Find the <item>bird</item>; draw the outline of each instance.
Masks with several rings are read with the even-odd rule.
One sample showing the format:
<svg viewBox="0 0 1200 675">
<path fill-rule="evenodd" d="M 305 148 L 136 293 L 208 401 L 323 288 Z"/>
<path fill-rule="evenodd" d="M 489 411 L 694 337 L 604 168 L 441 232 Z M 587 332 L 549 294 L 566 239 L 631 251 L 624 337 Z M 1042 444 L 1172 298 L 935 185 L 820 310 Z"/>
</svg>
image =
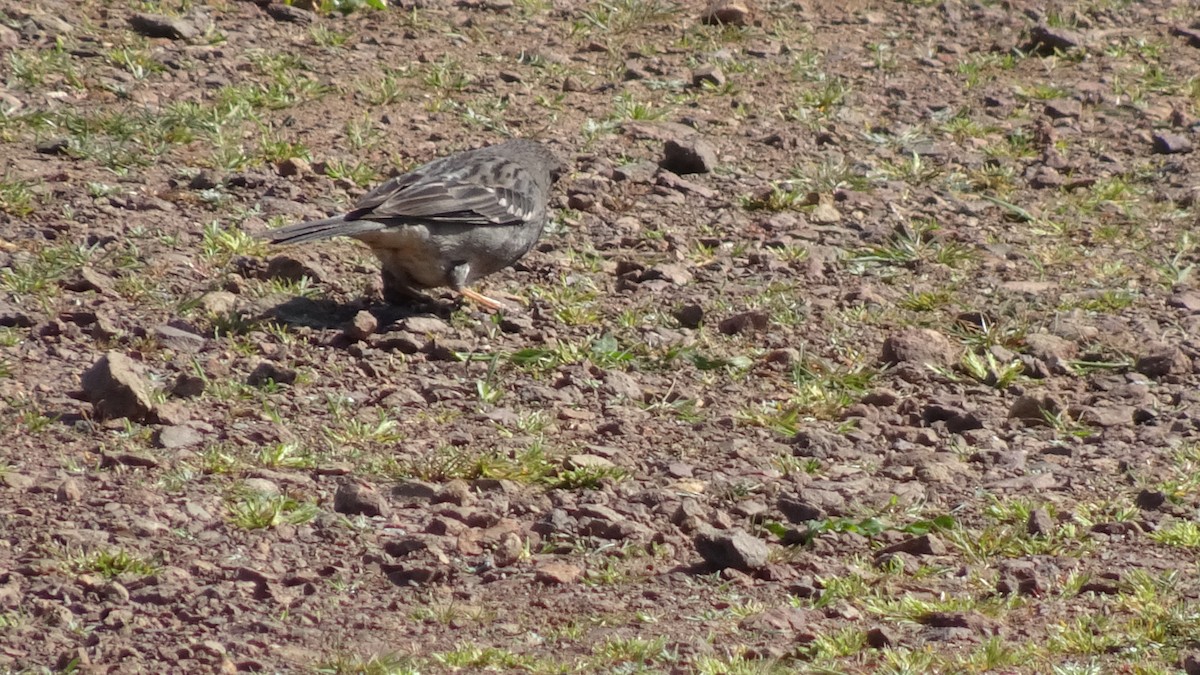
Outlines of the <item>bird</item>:
<svg viewBox="0 0 1200 675">
<path fill-rule="evenodd" d="M 565 168 L 553 151 L 538 141 L 518 138 L 436 159 L 386 181 L 365 194 L 347 213 L 326 219 L 298 223 L 267 231 L 258 236 L 274 244 L 299 244 L 343 235 L 365 243 L 380 261 L 384 300 L 400 305 L 420 290 L 448 286 L 465 298 L 493 310 L 507 309 L 505 303 L 482 295 L 469 287 L 477 280 L 508 267 L 525 255 L 538 241 L 550 215 L 549 198 L 552 185 Z"/>
</svg>

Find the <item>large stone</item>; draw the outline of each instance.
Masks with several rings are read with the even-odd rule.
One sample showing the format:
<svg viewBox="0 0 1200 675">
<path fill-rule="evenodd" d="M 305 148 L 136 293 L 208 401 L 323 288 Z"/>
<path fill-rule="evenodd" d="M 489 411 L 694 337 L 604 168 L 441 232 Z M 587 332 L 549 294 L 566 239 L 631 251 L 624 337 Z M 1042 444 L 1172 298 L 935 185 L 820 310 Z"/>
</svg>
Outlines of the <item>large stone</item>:
<svg viewBox="0 0 1200 675">
<path fill-rule="evenodd" d="M 133 361 L 120 352 L 108 352 L 81 376 L 81 383 L 84 396 L 92 405 L 97 416 L 104 419 L 125 418 L 137 421 L 149 421 L 153 416 L 154 407 L 149 395 L 145 379 L 141 375 Z"/>
<path fill-rule="evenodd" d="M 710 173 L 716 165 L 717 159 L 715 150 L 710 143 L 696 136 L 667 140 L 664 144 L 663 158 L 660 162 L 660 167 L 678 174 Z"/>
<path fill-rule="evenodd" d="M 745 26 L 751 24 L 754 18 L 753 11 L 747 2 L 743 0 L 712 0 L 701 15 L 701 21 L 706 24 L 713 25 L 726 25 Z"/>
<path fill-rule="evenodd" d="M 350 479 L 346 479 L 339 487 L 335 494 L 333 507 L 335 512 L 351 515 L 380 516 L 388 516 L 391 512 L 390 506 L 382 494 L 377 491 L 373 486 Z"/>
<path fill-rule="evenodd" d="M 884 341 L 881 357 L 884 362 L 891 364 L 907 363 L 930 364 L 941 366 L 950 366 L 958 360 L 960 350 L 946 337 L 935 330 L 923 328 L 912 328 L 891 335 Z"/>
<path fill-rule="evenodd" d="M 767 566 L 769 550 L 765 542 L 741 530 L 706 530 L 696 535 L 695 544 L 697 550 L 706 563 L 717 569 L 731 568 L 742 571 L 752 571 Z"/>
</svg>

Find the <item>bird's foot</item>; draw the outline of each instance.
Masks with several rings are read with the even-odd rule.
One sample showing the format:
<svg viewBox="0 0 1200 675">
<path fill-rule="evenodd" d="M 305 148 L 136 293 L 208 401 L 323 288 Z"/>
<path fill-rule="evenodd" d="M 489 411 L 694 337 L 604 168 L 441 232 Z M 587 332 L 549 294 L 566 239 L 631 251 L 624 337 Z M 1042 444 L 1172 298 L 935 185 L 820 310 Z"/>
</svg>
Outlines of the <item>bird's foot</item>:
<svg viewBox="0 0 1200 675">
<path fill-rule="evenodd" d="M 514 307 L 501 301 L 490 298 L 468 288 L 460 288 L 459 293 L 465 298 L 494 311 L 513 311 Z"/>
</svg>

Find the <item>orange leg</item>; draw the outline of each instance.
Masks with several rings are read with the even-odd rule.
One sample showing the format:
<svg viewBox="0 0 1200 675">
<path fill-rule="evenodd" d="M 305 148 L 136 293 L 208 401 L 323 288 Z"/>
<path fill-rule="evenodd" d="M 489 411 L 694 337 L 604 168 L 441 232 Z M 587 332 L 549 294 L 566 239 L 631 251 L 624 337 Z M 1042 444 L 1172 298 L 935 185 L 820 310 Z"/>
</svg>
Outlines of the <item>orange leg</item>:
<svg viewBox="0 0 1200 675">
<path fill-rule="evenodd" d="M 468 288 L 462 288 L 458 290 L 464 297 L 477 303 L 485 307 L 496 311 L 500 310 L 509 309 L 507 305 L 499 301 L 487 297 Z"/>
</svg>

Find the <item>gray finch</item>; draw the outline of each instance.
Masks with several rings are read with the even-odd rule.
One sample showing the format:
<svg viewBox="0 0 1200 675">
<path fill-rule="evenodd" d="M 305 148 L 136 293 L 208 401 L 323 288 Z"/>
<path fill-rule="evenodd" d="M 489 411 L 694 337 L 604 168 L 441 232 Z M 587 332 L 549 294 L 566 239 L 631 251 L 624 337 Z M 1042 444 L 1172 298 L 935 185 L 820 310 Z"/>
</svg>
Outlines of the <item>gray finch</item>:
<svg viewBox="0 0 1200 675">
<path fill-rule="evenodd" d="M 490 308 L 501 309 L 505 305 L 467 288 L 476 280 L 512 265 L 536 244 L 548 219 L 549 189 L 563 166 L 546 146 L 531 140 L 517 139 L 437 159 L 381 184 L 360 199 L 349 213 L 324 220 L 304 222 L 265 232 L 259 236 L 278 244 L 296 244 L 343 235 L 366 243 L 380 260 L 385 300 L 398 303 L 418 289 L 450 287 L 465 297 Z"/>
</svg>

